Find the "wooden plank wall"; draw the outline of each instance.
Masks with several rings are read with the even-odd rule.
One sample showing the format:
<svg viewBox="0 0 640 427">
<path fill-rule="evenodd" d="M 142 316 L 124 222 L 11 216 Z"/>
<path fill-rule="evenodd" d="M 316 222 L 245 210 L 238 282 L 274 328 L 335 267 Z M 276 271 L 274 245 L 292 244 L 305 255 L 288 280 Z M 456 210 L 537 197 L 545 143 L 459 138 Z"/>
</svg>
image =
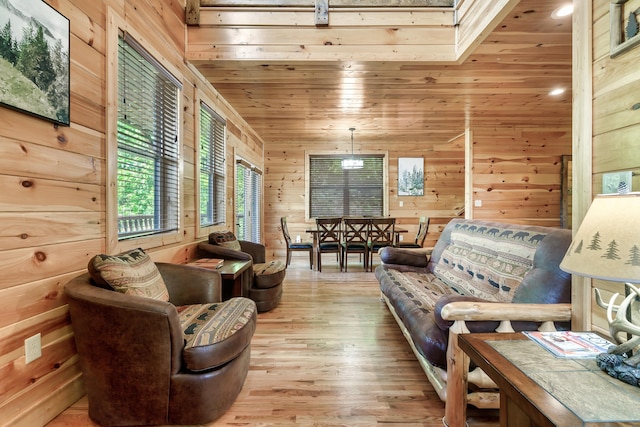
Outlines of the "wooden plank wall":
<svg viewBox="0 0 640 427">
<path fill-rule="evenodd" d="M 473 128 L 474 159 L 473 164 L 474 199 L 482 199 L 482 206 L 473 208 L 473 218 L 558 227 L 560 223 L 562 156 L 571 152 L 571 127 L 550 129 L 532 117 L 531 127 Z M 425 246 L 434 246 L 443 227 L 464 208 L 464 138 L 457 138 L 451 141 L 432 142 L 418 141 L 371 141 L 355 140 L 355 152 L 388 152 L 389 215 L 397 218 L 399 226 L 409 230 L 405 238 L 415 236 L 419 216 L 429 216 L 431 221 Z M 267 141 L 265 145 L 265 240 L 270 256 L 282 259 L 286 254 L 284 241 L 279 224 L 280 216 L 286 216 L 290 235 L 300 235 L 303 240 L 311 239 L 304 230 L 315 226 L 313 222 L 305 219 L 305 153 L 318 148 L 312 144 L 292 143 L 288 141 Z M 397 196 L 397 163 L 399 157 L 423 157 L 425 161 L 425 196 Z M 339 151 L 341 147 L 336 146 L 323 149 Z M 303 252 L 292 256 L 306 256 Z"/>
<path fill-rule="evenodd" d="M 227 173 L 233 177 L 233 154 L 245 157 L 262 167 L 263 143 L 244 121 L 194 69 L 184 63 L 185 36 L 184 1 L 152 0 L 141 2 L 118 0 L 93 1 L 47 0 L 49 4 L 70 19 L 71 101 L 71 126 L 55 128 L 51 123 L 0 107 L 0 246 L 0 301 L 0 424 L 32 427 L 44 424 L 84 394 L 63 288 L 71 278 L 85 271 L 88 259 L 106 248 L 105 219 L 106 87 L 117 83 L 106 81 L 106 43 L 107 9 L 111 9 L 129 23 L 182 73 L 183 132 L 184 214 L 182 218 L 184 237 L 178 244 L 161 247 L 146 247 L 156 260 L 182 262 L 192 256 L 195 240 L 195 115 L 198 111 L 195 102 L 198 97 L 207 97 L 215 110 L 228 120 Z M 43 356 L 27 365 L 24 359 L 24 339 L 38 333 L 42 334 Z M 232 196 L 228 211 L 228 224 L 233 224 Z M 233 189 L 233 179 L 228 188 Z"/>
<path fill-rule="evenodd" d="M 640 147 L 637 136 L 640 132 L 640 110 L 631 108 L 640 101 L 640 69 L 638 60 L 640 53 L 640 47 L 636 47 L 614 58 L 610 58 L 610 25 L 609 2 L 593 1 L 593 8 L 593 135 L 593 194 L 599 194 L 602 190 L 602 175 L 608 172 L 631 171 L 635 173 L 632 185 L 634 191 L 640 191 Z M 608 325 L 605 311 L 592 302 L 591 307 L 592 328 L 608 334 Z M 624 295 L 623 284 L 594 280 L 592 286 L 604 290 L 603 295 L 607 301 L 612 293 L 619 292 Z M 630 0 L 624 5 L 626 12 L 622 14 L 626 19 L 631 11 L 636 11 L 640 6 L 640 0 Z"/>
</svg>

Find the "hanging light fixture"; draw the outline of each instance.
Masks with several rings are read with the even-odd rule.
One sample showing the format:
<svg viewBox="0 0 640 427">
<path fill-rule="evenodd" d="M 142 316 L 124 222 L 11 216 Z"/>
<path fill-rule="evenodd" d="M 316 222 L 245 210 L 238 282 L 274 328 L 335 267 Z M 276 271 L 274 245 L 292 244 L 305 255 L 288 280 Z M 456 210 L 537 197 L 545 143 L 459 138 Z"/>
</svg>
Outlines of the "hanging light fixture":
<svg viewBox="0 0 640 427">
<path fill-rule="evenodd" d="M 352 127 L 348 129 L 351 131 L 351 141 L 352 149 L 351 158 L 343 159 L 341 164 L 343 169 L 348 170 L 355 169 L 359 169 L 363 168 L 363 160 L 354 158 L 354 148 L 353 133 L 356 129 Z"/>
</svg>

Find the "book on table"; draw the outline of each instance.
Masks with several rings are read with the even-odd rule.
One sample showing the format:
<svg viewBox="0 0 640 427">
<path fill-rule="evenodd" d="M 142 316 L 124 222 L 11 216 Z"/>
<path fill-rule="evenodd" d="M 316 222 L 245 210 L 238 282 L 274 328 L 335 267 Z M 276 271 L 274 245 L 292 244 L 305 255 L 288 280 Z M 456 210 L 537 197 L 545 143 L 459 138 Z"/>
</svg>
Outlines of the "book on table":
<svg viewBox="0 0 640 427">
<path fill-rule="evenodd" d="M 608 348 L 615 345 L 614 343 L 593 332 L 559 331 L 548 332 L 532 331 L 527 331 L 522 333 L 524 334 L 557 357 L 566 358 L 595 358 L 598 354 L 607 353 Z"/>
<path fill-rule="evenodd" d="M 201 258 L 191 263 L 191 265 L 198 267 L 205 268 L 214 269 L 218 269 L 222 267 L 224 261 L 223 259 L 209 258 Z"/>
</svg>

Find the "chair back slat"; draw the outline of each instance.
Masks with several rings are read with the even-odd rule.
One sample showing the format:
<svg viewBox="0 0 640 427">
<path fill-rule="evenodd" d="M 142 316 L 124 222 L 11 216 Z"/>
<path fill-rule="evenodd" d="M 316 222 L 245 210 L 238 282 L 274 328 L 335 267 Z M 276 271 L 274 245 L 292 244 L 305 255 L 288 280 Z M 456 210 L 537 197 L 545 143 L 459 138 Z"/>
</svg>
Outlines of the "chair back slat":
<svg viewBox="0 0 640 427">
<path fill-rule="evenodd" d="M 344 221 L 343 240 L 346 245 L 359 244 L 366 244 L 368 241 L 368 236 L 370 220 L 369 219 L 353 218 L 345 218 Z"/>
<path fill-rule="evenodd" d="M 374 218 L 370 220 L 369 233 L 369 242 L 371 247 L 391 246 L 394 244 L 395 234 L 395 218 Z"/>
<path fill-rule="evenodd" d="M 283 234 L 287 246 L 291 245 L 292 240 L 291 239 L 288 230 L 287 221 L 286 217 L 281 217 L 280 221 Z"/>
<path fill-rule="evenodd" d="M 415 240 L 415 244 L 421 247 L 423 247 L 426 237 L 430 220 L 430 217 L 420 217 L 419 224 L 418 232 L 417 232 Z"/>
<path fill-rule="evenodd" d="M 342 218 L 337 217 L 335 218 L 317 218 L 316 221 L 318 233 L 318 244 L 329 243 L 340 243 L 342 231 L 341 230 Z"/>
</svg>

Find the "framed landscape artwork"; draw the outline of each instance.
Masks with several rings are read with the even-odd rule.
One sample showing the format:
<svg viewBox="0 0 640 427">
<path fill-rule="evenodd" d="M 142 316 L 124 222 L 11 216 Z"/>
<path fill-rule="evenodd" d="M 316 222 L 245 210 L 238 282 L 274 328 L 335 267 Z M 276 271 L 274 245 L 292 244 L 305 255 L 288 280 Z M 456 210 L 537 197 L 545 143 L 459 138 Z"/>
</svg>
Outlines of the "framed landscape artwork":
<svg viewBox="0 0 640 427">
<path fill-rule="evenodd" d="M 398 158 L 398 196 L 420 196 L 424 195 L 424 159 L 421 157 L 417 158 Z"/>
<path fill-rule="evenodd" d="M 24 112 L 53 122 L 57 124 L 68 126 L 70 122 L 69 31 L 69 20 L 42 0 L 0 0 L 0 105 Z"/>
</svg>

